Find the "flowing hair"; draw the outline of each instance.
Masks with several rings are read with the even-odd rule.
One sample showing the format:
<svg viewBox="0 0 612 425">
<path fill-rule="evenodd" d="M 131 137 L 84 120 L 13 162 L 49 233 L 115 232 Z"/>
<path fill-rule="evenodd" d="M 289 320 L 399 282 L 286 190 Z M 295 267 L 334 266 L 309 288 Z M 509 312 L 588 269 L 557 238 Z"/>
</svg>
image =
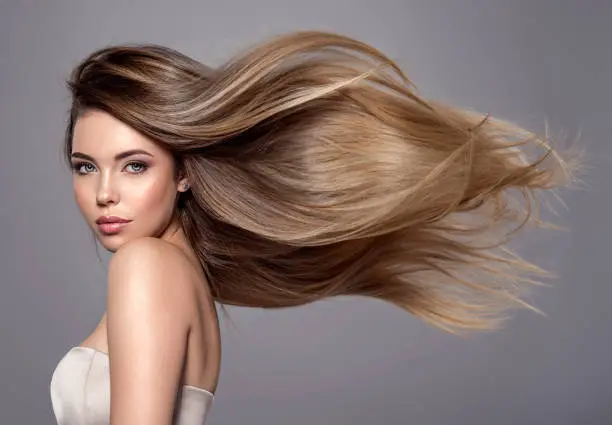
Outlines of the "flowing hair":
<svg viewBox="0 0 612 425">
<path fill-rule="evenodd" d="M 311 31 L 286 34 L 255 46 L 214 69 L 170 48 L 151 44 L 125 44 L 106 47 L 93 52 L 74 69 L 68 82 L 72 103 L 63 152 L 70 163 L 74 124 L 81 114 L 92 109 L 105 111 L 173 153 L 177 170 L 186 176 L 192 188 L 181 196 L 176 216 L 201 263 L 215 300 L 222 304 L 264 308 L 275 308 L 304 305 L 329 297 L 347 295 L 371 297 L 390 302 L 433 325 L 452 333 L 499 328 L 510 308 L 525 307 L 539 311 L 523 299 L 527 289 L 547 277 L 544 270 L 519 257 L 507 247 L 511 236 L 528 224 L 542 225 L 537 213 L 539 193 L 572 184 L 578 155 L 563 156 L 544 139 L 507 121 L 420 97 L 416 88 L 393 61 L 371 46 L 338 34 Z"/>
</svg>

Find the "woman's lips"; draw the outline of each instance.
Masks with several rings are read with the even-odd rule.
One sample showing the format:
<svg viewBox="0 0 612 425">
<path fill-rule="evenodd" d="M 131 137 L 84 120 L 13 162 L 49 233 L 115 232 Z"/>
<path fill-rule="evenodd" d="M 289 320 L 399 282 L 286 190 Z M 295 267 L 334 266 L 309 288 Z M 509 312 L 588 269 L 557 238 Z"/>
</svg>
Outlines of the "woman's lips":
<svg viewBox="0 0 612 425">
<path fill-rule="evenodd" d="M 97 224 L 101 232 L 107 235 L 118 234 L 128 223 L 129 225 L 129 221 L 124 221 L 120 222 L 109 222 Z"/>
</svg>

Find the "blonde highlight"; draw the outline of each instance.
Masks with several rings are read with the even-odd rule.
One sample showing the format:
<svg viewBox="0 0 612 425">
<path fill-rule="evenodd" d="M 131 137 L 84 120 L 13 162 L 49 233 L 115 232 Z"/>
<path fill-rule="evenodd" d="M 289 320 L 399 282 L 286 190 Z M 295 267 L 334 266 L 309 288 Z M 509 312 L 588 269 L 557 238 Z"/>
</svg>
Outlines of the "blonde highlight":
<svg viewBox="0 0 612 425">
<path fill-rule="evenodd" d="M 574 181 L 580 155 L 555 151 L 547 139 L 509 122 L 420 97 L 415 86 L 392 60 L 372 47 L 351 38 L 325 32 L 300 32 L 278 37 L 256 46 L 214 70 L 172 49 L 154 45 L 127 45 L 106 47 L 91 54 L 75 68 L 69 81 L 73 102 L 63 150 L 69 162 L 74 124 L 82 112 L 92 108 L 106 111 L 171 151 L 191 184 L 178 212 L 181 224 L 201 262 L 216 300 L 223 304 L 267 308 L 297 306 L 340 295 L 367 296 L 390 302 L 435 326 L 453 333 L 499 328 L 511 307 L 535 308 L 523 299 L 527 290 L 547 275 L 545 271 L 516 255 L 506 246 L 512 236 L 527 225 L 543 226 L 538 213 L 540 192 L 568 186 Z"/>
</svg>

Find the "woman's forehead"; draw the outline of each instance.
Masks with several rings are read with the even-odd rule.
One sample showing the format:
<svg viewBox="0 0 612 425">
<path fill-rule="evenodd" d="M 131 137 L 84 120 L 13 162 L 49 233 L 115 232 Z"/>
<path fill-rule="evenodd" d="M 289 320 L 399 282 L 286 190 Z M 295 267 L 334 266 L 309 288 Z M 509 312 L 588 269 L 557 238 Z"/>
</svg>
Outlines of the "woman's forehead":
<svg viewBox="0 0 612 425">
<path fill-rule="evenodd" d="M 164 155 L 163 149 L 151 140 L 134 129 L 106 112 L 100 111 L 89 111 L 78 118 L 76 122 L 73 134 L 73 152 L 78 151 L 88 155 L 108 159 L 113 159 L 116 155 L 129 150 L 144 150 L 154 156 Z"/>
</svg>

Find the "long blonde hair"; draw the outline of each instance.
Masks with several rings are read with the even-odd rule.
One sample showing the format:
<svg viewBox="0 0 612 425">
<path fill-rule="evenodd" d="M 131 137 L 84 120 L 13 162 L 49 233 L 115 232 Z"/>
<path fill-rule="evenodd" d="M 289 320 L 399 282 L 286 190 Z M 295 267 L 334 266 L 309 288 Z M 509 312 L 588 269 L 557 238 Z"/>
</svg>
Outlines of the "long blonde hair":
<svg viewBox="0 0 612 425">
<path fill-rule="evenodd" d="M 66 159 L 70 161 L 73 127 L 80 114 L 91 108 L 106 111 L 166 148 L 175 155 L 177 167 L 190 181 L 192 191 L 182 198 L 177 212 L 180 222 L 198 256 L 216 300 L 222 304 L 269 308 L 296 306 L 339 295 L 360 295 L 388 301 L 449 332 L 498 328 L 511 307 L 535 308 L 524 300 L 525 290 L 539 282 L 545 271 L 513 254 L 507 247 L 508 239 L 528 223 L 538 224 L 536 193 L 570 184 L 577 157 L 562 158 L 546 139 L 504 120 L 424 99 L 394 62 L 371 46 L 341 35 L 319 32 L 296 32 L 266 41 L 217 68 L 210 68 L 170 48 L 149 44 L 108 46 L 92 53 L 75 68 L 68 83 L 73 99 L 64 147 Z"/>
</svg>

